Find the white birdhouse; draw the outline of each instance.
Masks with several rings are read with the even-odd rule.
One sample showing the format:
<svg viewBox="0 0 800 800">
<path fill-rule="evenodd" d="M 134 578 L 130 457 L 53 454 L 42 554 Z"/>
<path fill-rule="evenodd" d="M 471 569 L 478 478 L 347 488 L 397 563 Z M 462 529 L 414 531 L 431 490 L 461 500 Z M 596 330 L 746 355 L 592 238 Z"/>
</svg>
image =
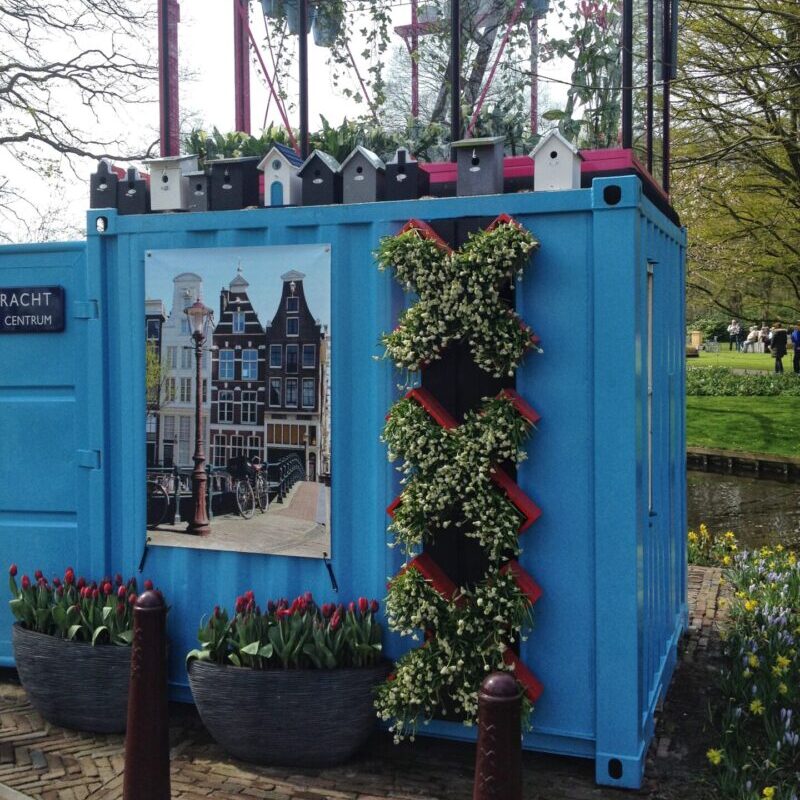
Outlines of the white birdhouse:
<svg viewBox="0 0 800 800">
<path fill-rule="evenodd" d="M 264 174 L 264 206 L 300 205 L 302 201 L 302 181 L 298 174 L 299 168 L 304 161 L 289 147 L 276 143 L 257 166 Z"/>
<path fill-rule="evenodd" d="M 557 130 L 553 130 L 544 134 L 530 155 L 534 162 L 534 191 L 546 191 L 572 189 L 577 189 L 581 187 L 581 166 L 582 158 L 577 148 L 563 137 Z"/>
<path fill-rule="evenodd" d="M 180 156 L 159 158 L 143 161 L 149 166 L 151 178 L 151 211 L 182 210 L 188 209 L 190 200 L 190 189 L 187 174 L 198 170 L 198 159 L 197 155 Z"/>
</svg>

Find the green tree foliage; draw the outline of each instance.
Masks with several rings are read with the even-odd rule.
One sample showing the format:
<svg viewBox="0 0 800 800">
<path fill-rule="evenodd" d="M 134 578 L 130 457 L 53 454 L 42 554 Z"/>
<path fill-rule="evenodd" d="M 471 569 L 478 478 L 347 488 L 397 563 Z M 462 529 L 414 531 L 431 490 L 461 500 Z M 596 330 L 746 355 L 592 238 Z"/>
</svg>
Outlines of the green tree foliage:
<svg viewBox="0 0 800 800">
<path fill-rule="evenodd" d="M 732 315 L 755 321 L 800 313 L 800 7 L 795 0 L 687 0 L 681 4 L 680 77 L 675 83 L 674 194 L 679 212 L 691 231 L 688 255 L 688 279 L 691 304 L 714 303 Z"/>
</svg>

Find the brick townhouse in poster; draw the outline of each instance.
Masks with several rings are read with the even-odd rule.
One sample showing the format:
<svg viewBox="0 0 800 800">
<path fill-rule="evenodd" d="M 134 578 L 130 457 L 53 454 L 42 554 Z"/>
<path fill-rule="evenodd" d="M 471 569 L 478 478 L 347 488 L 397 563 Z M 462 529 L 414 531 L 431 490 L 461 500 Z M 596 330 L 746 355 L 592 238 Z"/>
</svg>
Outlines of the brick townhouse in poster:
<svg viewBox="0 0 800 800">
<path fill-rule="evenodd" d="M 168 316 L 161 326 L 160 352 L 161 356 L 160 397 L 157 433 L 157 460 L 162 466 L 193 467 L 192 455 L 194 451 L 195 431 L 195 399 L 196 363 L 189 325 L 184 309 L 202 297 L 202 278 L 194 272 L 184 272 L 173 278 L 173 293 L 172 306 Z M 203 437 L 207 440 L 208 432 L 210 360 L 208 352 L 204 352 L 201 367 L 203 386 Z M 146 306 L 149 324 L 149 306 Z"/>
<path fill-rule="evenodd" d="M 146 446 L 147 450 L 146 461 L 148 467 L 156 466 L 158 460 L 158 451 L 160 419 L 159 412 L 161 400 L 160 383 L 160 376 L 162 327 L 167 318 L 166 311 L 163 301 L 157 299 L 145 301 L 145 322 L 147 353 L 146 372 Z"/>
<path fill-rule="evenodd" d="M 266 331 L 268 363 L 266 384 L 268 399 L 264 423 L 265 439 L 271 464 L 292 453 L 299 455 L 305 466 L 307 480 L 320 480 L 327 471 L 328 447 L 325 437 L 329 425 L 325 424 L 328 412 L 327 369 L 328 358 L 327 327 L 315 318 L 307 303 L 303 285 L 304 273 L 293 269 L 281 276 L 283 286 L 278 308 Z"/>
<path fill-rule="evenodd" d="M 227 289 L 221 290 L 219 316 L 213 335 L 210 439 L 211 443 L 211 464 L 216 467 L 225 467 L 231 459 L 242 455 L 264 459 L 264 430 L 263 426 L 266 395 L 266 338 L 264 329 L 248 296 L 248 283 L 239 270 Z"/>
</svg>

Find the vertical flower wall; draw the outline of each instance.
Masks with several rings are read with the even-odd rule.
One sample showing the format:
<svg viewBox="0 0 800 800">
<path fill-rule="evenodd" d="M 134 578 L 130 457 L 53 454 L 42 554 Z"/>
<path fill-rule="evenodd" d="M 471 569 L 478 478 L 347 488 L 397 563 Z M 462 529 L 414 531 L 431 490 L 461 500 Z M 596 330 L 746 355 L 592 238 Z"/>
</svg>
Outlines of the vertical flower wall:
<svg viewBox="0 0 800 800">
<path fill-rule="evenodd" d="M 400 658 L 393 673 L 379 691 L 376 702 L 380 717 L 389 722 L 396 739 L 414 735 L 418 724 L 439 715 L 472 724 L 477 718 L 477 692 L 485 675 L 496 668 L 514 672 L 529 712 L 541 693 L 542 685 L 514 653 L 513 645 L 533 623 L 532 608 L 542 591 L 516 560 L 521 551 L 520 536 L 541 514 L 537 506 L 521 491 L 503 465 L 516 465 L 525 458 L 525 443 L 540 417 L 512 388 L 486 398 L 459 423 L 427 388 L 410 389 L 389 411 L 383 433 L 390 460 L 398 462 L 403 491 L 388 509 L 391 519 L 389 529 L 406 562 L 390 583 L 386 605 L 389 627 L 423 643 Z M 504 214 L 485 229 L 471 235 L 461 248 L 453 251 L 427 224 L 412 219 L 398 235 L 382 240 L 377 256 L 380 269 L 390 269 L 407 291 L 415 293 L 417 301 L 401 315 L 397 328 L 383 337 L 385 354 L 400 370 L 415 373 L 442 357 L 452 343 L 466 345 L 475 364 L 492 378 L 511 378 L 529 350 L 536 349 L 538 340 L 507 300 L 507 290 L 519 278 L 539 244 L 533 235 Z M 486 567 L 479 581 L 457 586 L 424 547 L 434 543 L 438 532 L 454 530 L 478 544 Z"/>
</svg>

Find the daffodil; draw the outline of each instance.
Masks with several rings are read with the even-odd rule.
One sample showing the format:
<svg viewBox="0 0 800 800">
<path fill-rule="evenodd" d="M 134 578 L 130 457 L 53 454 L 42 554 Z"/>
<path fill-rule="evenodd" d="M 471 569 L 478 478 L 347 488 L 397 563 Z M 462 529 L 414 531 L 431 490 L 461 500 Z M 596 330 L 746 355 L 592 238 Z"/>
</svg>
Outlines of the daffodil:
<svg viewBox="0 0 800 800">
<path fill-rule="evenodd" d="M 752 713 L 757 716 L 763 715 L 764 711 L 764 705 L 760 699 L 757 698 L 750 702 L 749 708 Z"/>
<path fill-rule="evenodd" d="M 712 765 L 716 766 L 720 764 L 723 759 L 724 754 L 722 750 L 718 749 L 709 749 L 706 754 L 708 760 Z"/>
</svg>

